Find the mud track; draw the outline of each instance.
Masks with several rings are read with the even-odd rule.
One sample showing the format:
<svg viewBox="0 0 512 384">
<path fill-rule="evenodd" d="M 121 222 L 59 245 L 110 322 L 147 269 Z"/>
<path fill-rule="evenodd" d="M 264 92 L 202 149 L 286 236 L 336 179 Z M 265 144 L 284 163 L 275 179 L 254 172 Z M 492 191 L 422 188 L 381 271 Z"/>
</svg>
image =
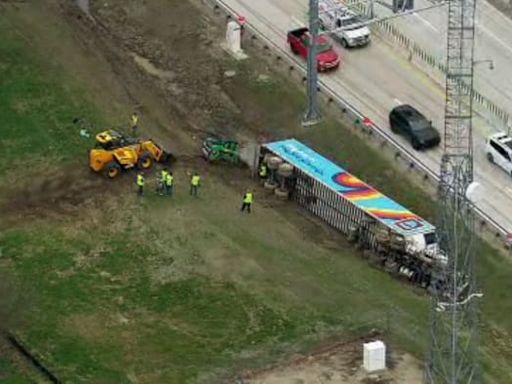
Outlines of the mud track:
<svg viewBox="0 0 512 384">
<path fill-rule="evenodd" d="M 121 96 L 105 88 L 105 95 L 97 95 L 107 102 L 112 101 L 133 106 L 144 117 L 144 136 L 153 138 L 169 147 L 182 165 L 203 166 L 197 158 L 201 139 L 211 134 L 234 137 L 241 133 L 233 127 L 247 126 L 237 105 L 223 89 L 224 73 L 227 67 L 222 58 L 223 54 L 218 46 L 213 47 L 213 36 L 218 33 L 208 20 L 191 13 L 189 6 L 181 6 L 179 1 L 174 1 L 173 15 L 162 15 L 157 0 L 150 5 L 140 2 L 113 0 L 108 2 L 90 1 L 90 18 L 73 2 L 66 0 L 52 0 L 47 14 L 51 14 L 71 27 L 72 34 L 69 38 L 76 42 L 77 51 L 68 53 L 89 56 L 95 55 L 101 58 L 103 76 L 110 78 L 122 89 Z M 57 165 L 53 168 L 41 170 L 27 182 L 12 183 L 16 186 L 1 192 L 0 207 L 3 214 L 2 226 L 14 225 L 28 219 L 62 215 L 79 214 L 80 210 L 99 204 L 104 200 L 130 190 L 133 174 L 128 172 L 119 180 L 112 182 L 89 172 L 88 159 L 86 154 L 80 162 L 66 168 Z M 16 5 L 17 11 L 22 12 L 28 4 Z M 155 24 L 155 29 L 148 29 L 148 18 Z M 193 20 L 183 24 L 183 20 Z"/>
</svg>

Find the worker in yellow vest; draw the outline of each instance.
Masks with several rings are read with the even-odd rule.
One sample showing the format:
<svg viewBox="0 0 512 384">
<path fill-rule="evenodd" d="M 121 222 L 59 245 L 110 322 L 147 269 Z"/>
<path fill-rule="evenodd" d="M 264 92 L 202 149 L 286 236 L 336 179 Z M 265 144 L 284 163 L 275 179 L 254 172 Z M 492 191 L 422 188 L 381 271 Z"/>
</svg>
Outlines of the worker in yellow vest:
<svg viewBox="0 0 512 384">
<path fill-rule="evenodd" d="M 135 137 L 137 136 L 138 122 L 139 118 L 136 112 L 132 112 L 134 113 L 131 116 L 131 120 L 132 136 Z"/>
<path fill-rule="evenodd" d="M 262 180 L 263 179 L 267 178 L 268 174 L 268 169 L 265 163 L 262 162 L 260 166 L 259 172 L 259 176 Z"/>
<path fill-rule="evenodd" d="M 138 189 L 138 195 L 141 196 L 143 195 L 144 185 L 144 181 L 145 183 L 144 177 L 142 173 L 139 173 L 137 176 L 136 182 Z"/>
<path fill-rule="evenodd" d="M 191 178 L 190 193 L 191 195 L 196 196 L 197 196 L 198 192 L 198 188 L 200 187 L 200 177 L 195 171 Z"/>
<path fill-rule="evenodd" d="M 172 196 L 173 185 L 174 179 L 172 172 L 168 172 L 166 176 L 165 185 L 166 194 L 170 196 Z"/>
<path fill-rule="evenodd" d="M 241 212 L 244 212 L 246 209 L 249 214 L 252 212 L 251 211 L 251 206 L 253 202 L 253 193 L 251 192 L 246 192 L 243 198 L 243 203 L 241 208 Z"/>
<path fill-rule="evenodd" d="M 169 173 L 167 169 L 165 168 L 164 167 L 161 171 L 160 179 L 158 183 L 157 191 L 159 194 L 160 195 L 164 195 L 164 191 L 166 191 L 167 179 L 167 177 Z"/>
</svg>

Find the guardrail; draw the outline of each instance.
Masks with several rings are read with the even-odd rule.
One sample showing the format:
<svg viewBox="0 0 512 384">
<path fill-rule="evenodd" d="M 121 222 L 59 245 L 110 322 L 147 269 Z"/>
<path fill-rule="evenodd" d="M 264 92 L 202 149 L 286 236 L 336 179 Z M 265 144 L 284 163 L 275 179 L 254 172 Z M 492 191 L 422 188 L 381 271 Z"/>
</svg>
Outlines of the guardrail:
<svg viewBox="0 0 512 384">
<path fill-rule="evenodd" d="M 445 62 L 435 55 L 431 54 L 424 48 L 401 32 L 400 29 L 391 22 L 387 20 L 382 20 L 372 25 L 373 30 L 377 29 L 381 33 L 386 35 L 407 51 L 409 60 L 412 61 L 413 57 L 417 58 L 423 63 L 444 78 L 447 70 Z M 480 106 L 479 114 L 491 123 L 496 123 L 507 129 L 512 120 L 511 115 L 504 109 L 473 88 L 472 91 L 472 98 L 476 107 Z M 345 4 L 361 14 L 367 14 L 368 10 L 366 5 L 358 1 L 348 0 L 344 0 Z M 461 87 L 467 91 L 470 91 L 470 86 L 461 82 Z M 424 66 L 422 71 L 429 72 Z M 413 62 L 418 66 L 421 66 L 417 61 Z"/>
<path fill-rule="evenodd" d="M 434 171 L 425 165 L 405 147 L 394 139 L 388 132 L 372 122 L 341 96 L 336 93 L 332 88 L 323 81 L 319 79 L 319 91 L 327 95 L 328 103 L 336 102 L 343 114 L 351 115 L 354 121 L 364 122 L 363 126 L 368 128 L 368 134 L 372 135 L 374 131 L 387 142 L 391 144 L 395 151 L 395 158 L 401 158 L 409 163 L 409 167 L 423 172 L 424 177 L 434 181 L 436 185 L 439 183 L 439 175 Z M 244 30 L 252 33 L 251 39 L 264 42 L 264 49 L 270 51 L 271 49 L 278 52 L 277 59 L 282 62 L 284 57 L 291 64 L 290 69 L 297 68 L 302 72 L 303 76 L 302 81 L 305 82 L 306 70 L 304 64 L 295 57 L 264 36 L 250 21 L 246 21 L 244 25 Z M 479 223 L 481 227 L 490 226 L 494 230 L 493 237 L 501 239 L 505 244 L 507 230 L 491 217 L 477 206 L 472 203 L 472 209 L 480 219 Z M 228 18 L 238 19 L 239 14 L 222 0 L 201 0 L 203 4 L 211 6 L 214 10 L 220 10 L 224 11 Z"/>
<path fill-rule="evenodd" d="M 397 27 L 386 21 L 375 23 L 375 27 L 380 29 L 381 33 L 385 33 L 396 41 L 407 50 L 410 55 L 414 55 L 417 57 L 433 69 L 439 71 L 444 76 L 447 70 L 445 64 L 436 56 L 428 53 L 425 49 L 402 33 Z M 476 106 L 480 106 L 493 116 L 485 116 L 486 111 L 481 111 L 485 118 L 499 124 L 504 128 L 507 128 L 512 119 L 509 113 L 485 96 L 473 88 L 472 91 L 472 97 Z M 470 86 L 464 83 L 461 83 L 462 88 L 469 92 Z"/>
</svg>

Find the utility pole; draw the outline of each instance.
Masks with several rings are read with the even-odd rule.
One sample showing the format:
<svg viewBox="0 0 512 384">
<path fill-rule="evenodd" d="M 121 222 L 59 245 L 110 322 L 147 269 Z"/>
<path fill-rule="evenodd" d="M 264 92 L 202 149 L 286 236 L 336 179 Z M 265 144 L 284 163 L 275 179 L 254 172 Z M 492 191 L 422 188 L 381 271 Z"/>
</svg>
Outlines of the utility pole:
<svg viewBox="0 0 512 384">
<path fill-rule="evenodd" d="M 369 8 L 368 12 L 368 16 L 370 20 L 375 18 L 375 14 L 374 9 L 375 2 L 374 0 L 370 0 Z"/>
<path fill-rule="evenodd" d="M 317 51 L 317 47 L 319 24 L 319 17 L 318 0 L 309 0 L 309 31 L 311 38 L 308 54 L 307 67 L 307 102 L 308 100 L 307 110 L 304 116 L 302 123 L 305 126 L 309 126 L 317 124 L 320 121 L 321 117 L 318 105 L 317 92 L 318 94 L 318 84 Z"/>
<path fill-rule="evenodd" d="M 483 296 L 477 290 L 475 271 L 475 260 L 476 256 L 474 236 L 475 228 L 474 216 L 470 208 L 469 189 L 473 182 L 473 143 L 472 134 L 474 53 L 475 13 L 476 0 L 448 0 L 447 59 L 445 110 L 444 152 L 442 157 L 438 197 L 439 205 L 437 235 L 440 253 L 446 257 L 446 262 L 436 264 L 431 287 L 432 298 L 430 344 L 426 367 L 425 380 L 427 384 L 476 384 L 480 382 L 478 367 L 478 331 L 477 300 Z"/>
</svg>

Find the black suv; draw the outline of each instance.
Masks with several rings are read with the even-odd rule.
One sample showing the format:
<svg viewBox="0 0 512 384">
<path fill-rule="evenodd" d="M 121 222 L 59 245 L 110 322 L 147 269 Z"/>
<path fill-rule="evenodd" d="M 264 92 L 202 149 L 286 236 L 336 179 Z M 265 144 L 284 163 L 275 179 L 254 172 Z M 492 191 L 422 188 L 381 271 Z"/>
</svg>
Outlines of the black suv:
<svg viewBox="0 0 512 384">
<path fill-rule="evenodd" d="M 417 150 L 429 148 L 439 145 L 440 141 L 440 136 L 438 131 L 432 126 L 432 122 L 426 119 L 426 117 L 410 105 L 401 105 L 394 108 L 389 115 L 389 121 L 392 132 L 402 135 L 409 139 L 414 149 Z"/>
</svg>

